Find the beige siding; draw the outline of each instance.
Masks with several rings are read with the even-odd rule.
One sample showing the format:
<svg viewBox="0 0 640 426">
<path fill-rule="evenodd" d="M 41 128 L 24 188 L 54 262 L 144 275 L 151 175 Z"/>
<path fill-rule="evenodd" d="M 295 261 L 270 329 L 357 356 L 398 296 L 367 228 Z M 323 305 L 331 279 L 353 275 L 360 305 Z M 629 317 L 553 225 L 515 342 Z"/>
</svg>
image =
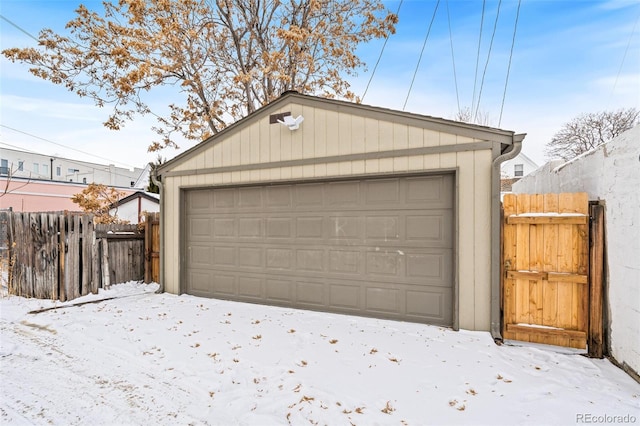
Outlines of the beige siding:
<svg viewBox="0 0 640 426">
<path fill-rule="evenodd" d="M 475 231 L 474 240 L 474 270 L 477 277 L 491 277 L 490 258 L 486 251 L 490 250 L 491 238 L 491 220 L 489 212 L 491 211 L 491 183 L 487 176 L 491 176 L 492 159 L 490 150 L 474 151 L 474 227 Z M 485 301 L 487 303 L 476 303 L 474 325 L 475 329 L 490 330 L 490 301 L 491 297 L 490 278 L 486 281 L 482 280 L 475 282 L 475 299 Z M 483 211 L 487 214 L 479 214 Z"/>
<path fill-rule="evenodd" d="M 490 325 L 490 251 L 491 238 L 490 225 L 491 149 L 479 151 L 466 151 L 392 158 L 366 159 L 289 166 L 247 170 L 237 170 L 188 176 L 166 177 L 164 184 L 164 213 L 165 217 L 164 256 L 165 289 L 172 293 L 179 293 L 180 269 L 179 245 L 180 215 L 180 188 L 214 185 L 241 184 L 283 180 L 336 178 L 357 175 L 424 171 L 435 172 L 440 170 L 457 171 L 458 190 L 456 199 L 458 220 L 457 226 L 457 272 L 459 287 L 459 326 L 465 329 L 488 330 Z M 406 125 L 351 115 L 346 113 L 292 104 L 278 112 L 290 111 L 294 117 L 301 114 L 306 118 L 298 131 L 292 131 L 279 124 L 270 125 L 265 116 L 177 165 L 172 171 L 187 171 L 285 161 L 378 152 L 412 148 L 431 147 L 472 143 L 474 139 Z"/>
</svg>

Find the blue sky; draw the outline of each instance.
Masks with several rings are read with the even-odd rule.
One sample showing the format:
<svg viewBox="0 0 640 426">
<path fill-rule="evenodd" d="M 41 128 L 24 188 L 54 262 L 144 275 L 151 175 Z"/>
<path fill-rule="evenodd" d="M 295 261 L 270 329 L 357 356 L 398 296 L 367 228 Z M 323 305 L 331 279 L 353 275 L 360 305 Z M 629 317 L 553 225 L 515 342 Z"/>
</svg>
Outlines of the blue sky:
<svg viewBox="0 0 640 426">
<path fill-rule="evenodd" d="M 483 2 L 479 0 L 441 0 L 424 51 L 411 92 L 409 88 L 436 4 L 435 0 L 404 0 L 400 9 L 397 31 L 388 41 L 363 103 L 393 109 L 405 111 L 452 119 L 458 109 L 477 104 L 481 92 L 479 110 L 488 117 L 488 125 L 527 134 L 522 151 L 541 165 L 545 161 L 544 146 L 562 125 L 581 113 L 632 107 L 640 108 L 640 2 L 629 0 L 522 0 L 502 118 L 500 114 L 518 4 L 518 0 L 503 0 L 483 84 L 482 80 L 499 1 L 486 0 L 483 27 L 478 57 L 478 49 Z M 0 64 L 0 148 L 17 147 L 46 154 L 139 168 L 156 157 L 145 150 L 154 135 L 149 129 L 153 123 L 148 119 L 137 120 L 116 133 L 101 126 L 109 111 L 94 107 L 91 101 L 77 97 L 63 88 L 31 76 L 26 66 L 11 63 L 2 58 Z M 2 15 L 35 37 L 43 27 L 62 33 L 80 0 L 3 0 L 0 9 Z M 355 92 L 362 96 L 382 48 L 383 40 L 377 40 L 360 47 L 358 52 L 369 66 L 350 81 Z M 0 48 L 34 46 L 35 41 L 4 20 L 0 20 Z M 101 10 L 101 2 L 91 0 L 82 2 L 91 9 Z M 391 11 L 397 11 L 400 0 L 384 1 Z M 170 159 L 181 151 L 164 150 L 161 155 Z M 447 4 L 452 32 L 450 37 Z M 452 49 L 456 72 L 454 80 Z M 193 144 L 182 144 L 184 150 Z"/>
</svg>

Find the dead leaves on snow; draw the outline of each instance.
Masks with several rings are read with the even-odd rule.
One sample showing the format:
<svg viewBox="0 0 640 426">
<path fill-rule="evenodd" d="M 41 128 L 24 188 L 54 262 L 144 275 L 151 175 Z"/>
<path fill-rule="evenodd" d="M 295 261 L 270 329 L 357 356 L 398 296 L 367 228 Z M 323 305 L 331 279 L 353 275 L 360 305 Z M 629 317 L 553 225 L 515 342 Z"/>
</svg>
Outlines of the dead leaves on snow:
<svg viewBox="0 0 640 426">
<path fill-rule="evenodd" d="M 463 411 L 467 408 L 466 407 L 464 403 L 460 403 L 456 400 L 454 399 L 449 401 L 449 406 L 450 406 L 457 409 L 459 411 Z M 465 402 L 467 401 L 462 401 Z"/>
<path fill-rule="evenodd" d="M 512 380 L 507 379 L 502 376 L 503 375 L 498 374 L 496 378 L 499 380 L 503 381 L 505 383 L 512 383 Z"/>
<path fill-rule="evenodd" d="M 386 414 L 391 414 L 395 409 L 392 405 L 391 407 L 390 401 L 386 401 L 386 406 L 380 411 Z"/>
</svg>

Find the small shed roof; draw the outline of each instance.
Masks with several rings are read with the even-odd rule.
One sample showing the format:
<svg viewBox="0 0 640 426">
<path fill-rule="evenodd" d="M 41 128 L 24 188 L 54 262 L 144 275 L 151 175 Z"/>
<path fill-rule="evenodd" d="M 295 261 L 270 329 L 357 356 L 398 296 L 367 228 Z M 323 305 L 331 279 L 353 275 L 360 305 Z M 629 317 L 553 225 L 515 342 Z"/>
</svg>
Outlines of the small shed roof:
<svg viewBox="0 0 640 426">
<path fill-rule="evenodd" d="M 131 201 L 135 200 L 139 198 L 143 198 L 148 200 L 154 203 L 159 204 L 159 194 L 152 193 L 141 191 L 137 191 L 130 194 L 120 199 L 116 202 L 111 204 L 111 208 L 115 208 L 115 207 L 123 205 Z"/>
</svg>

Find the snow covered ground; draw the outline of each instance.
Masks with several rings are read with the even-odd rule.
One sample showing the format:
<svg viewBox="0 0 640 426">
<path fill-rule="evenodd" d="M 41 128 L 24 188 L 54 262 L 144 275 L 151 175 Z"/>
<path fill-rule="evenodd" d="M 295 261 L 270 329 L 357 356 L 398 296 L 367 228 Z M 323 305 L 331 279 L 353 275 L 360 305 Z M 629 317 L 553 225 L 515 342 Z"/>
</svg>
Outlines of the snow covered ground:
<svg viewBox="0 0 640 426">
<path fill-rule="evenodd" d="M 4 425 L 52 424 L 57 425 L 236 425 L 326 424 L 330 425 L 529 424 L 640 423 L 640 385 L 606 360 L 589 359 L 581 355 L 538 347 L 496 346 L 487 332 L 453 331 L 439 327 L 171 295 L 153 293 L 158 285 L 127 283 L 72 302 L 111 297 L 115 299 L 34 313 L 28 311 L 63 305 L 61 303 L 5 296 L 0 299 L 0 422 Z"/>
</svg>

